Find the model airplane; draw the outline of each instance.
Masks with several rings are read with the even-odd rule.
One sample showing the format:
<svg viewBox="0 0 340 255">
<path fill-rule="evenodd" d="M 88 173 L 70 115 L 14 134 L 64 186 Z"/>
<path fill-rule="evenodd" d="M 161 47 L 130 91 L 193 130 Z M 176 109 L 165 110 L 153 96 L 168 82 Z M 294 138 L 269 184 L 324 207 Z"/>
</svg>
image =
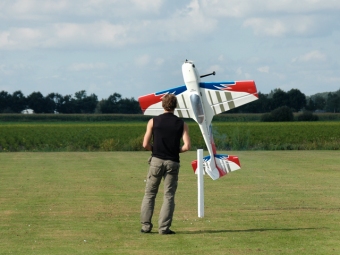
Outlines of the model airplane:
<svg viewBox="0 0 340 255">
<path fill-rule="evenodd" d="M 155 116 L 164 113 L 161 101 L 163 96 L 169 92 L 177 96 L 178 105 L 174 113 L 178 117 L 194 119 L 198 123 L 210 156 L 205 156 L 203 166 L 205 171 L 214 181 L 232 171 L 240 169 L 240 164 L 237 156 L 217 154 L 215 144 L 213 139 L 211 123 L 213 116 L 240 106 L 258 99 L 257 89 L 254 81 L 235 81 L 213 82 L 201 82 L 200 79 L 209 75 L 215 75 L 215 72 L 205 75 L 200 76 L 193 62 L 186 60 L 182 66 L 182 71 L 185 85 L 151 94 L 139 97 L 138 100 L 142 110 L 145 115 L 151 115 Z M 191 163 L 195 172 L 197 168 L 197 162 L 196 160 Z"/>
</svg>

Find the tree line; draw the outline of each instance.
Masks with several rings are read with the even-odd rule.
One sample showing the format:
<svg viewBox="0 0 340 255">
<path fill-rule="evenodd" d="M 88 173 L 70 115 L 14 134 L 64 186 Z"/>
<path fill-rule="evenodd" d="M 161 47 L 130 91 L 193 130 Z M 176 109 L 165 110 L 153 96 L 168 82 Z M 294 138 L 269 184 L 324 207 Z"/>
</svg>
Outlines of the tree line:
<svg viewBox="0 0 340 255">
<path fill-rule="evenodd" d="M 236 113 L 267 113 L 284 106 L 289 108 L 293 112 L 305 111 L 316 112 L 333 112 L 340 113 L 340 89 L 335 92 L 329 92 L 319 93 L 308 97 L 299 90 L 297 89 L 292 89 L 287 92 L 280 89 L 275 89 L 268 94 L 258 93 L 259 99 L 253 102 L 234 109 L 229 112 Z"/>
<path fill-rule="evenodd" d="M 99 101 L 97 96 L 94 94 L 87 95 L 86 90 L 82 90 L 75 93 L 74 96 L 70 95 L 66 95 L 64 96 L 58 93 L 51 93 L 44 97 L 40 92 L 34 92 L 26 97 L 24 95 L 21 91 L 15 91 L 12 95 L 5 91 L 0 91 L 0 113 L 20 113 L 26 109 L 32 109 L 36 113 L 61 113 L 65 114 L 80 113 L 84 113 L 88 114 L 95 113 L 117 113 L 132 114 L 141 113 L 138 101 L 133 98 L 122 98 L 121 94 L 115 93 L 111 95 L 107 98 Z"/>
<path fill-rule="evenodd" d="M 106 113 L 136 114 L 141 113 L 138 101 L 133 98 L 122 98 L 122 94 L 114 93 L 107 98 L 99 101 L 97 96 L 93 94 L 88 95 L 84 89 L 72 95 L 62 95 L 58 93 L 51 93 L 44 97 L 40 92 L 34 92 L 26 97 L 21 91 L 16 91 L 11 94 L 5 91 L 0 91 L 0 113 L 20 113 L 26 109 L 32 109 L 36 113 L 62 113 L 66 114 L 79 113 L 84 113 L 88 114 L 95 113 Z M 297 89 L 292 89 L 287 92 L 280 89 L 275 89 L 268 94 L 258 93 L 259 99 L 251 103 L 229 111 L 229 113 L 267 113 L 284 106 L 289 107 L 294 113 L 302 110 L 314 112 L 314 111 L 331 112 L 340 112 L 340 89 L 335 92 L 331 92 L 319 93 L 312 96 L 308 97 Z"/>
</svg>

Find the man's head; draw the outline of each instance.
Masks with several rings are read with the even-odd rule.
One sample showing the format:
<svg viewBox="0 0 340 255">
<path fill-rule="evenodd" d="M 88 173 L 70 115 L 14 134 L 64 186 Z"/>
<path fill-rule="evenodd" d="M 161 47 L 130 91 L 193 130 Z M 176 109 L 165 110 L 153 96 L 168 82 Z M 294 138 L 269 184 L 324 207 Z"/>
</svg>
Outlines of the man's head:
<svg viewBox="0 0 340 255">
<path fill-rule="evenodd" d="M 177 103 L 177 99 L 175 95 L 173 94 L 165 94 L 167 95 L 163 96 L 162 101 L 162 108 L 163 106 L 164 110 L 169 111 L 174 111 L 175 107 L 176 109 Z"/>
</svg>

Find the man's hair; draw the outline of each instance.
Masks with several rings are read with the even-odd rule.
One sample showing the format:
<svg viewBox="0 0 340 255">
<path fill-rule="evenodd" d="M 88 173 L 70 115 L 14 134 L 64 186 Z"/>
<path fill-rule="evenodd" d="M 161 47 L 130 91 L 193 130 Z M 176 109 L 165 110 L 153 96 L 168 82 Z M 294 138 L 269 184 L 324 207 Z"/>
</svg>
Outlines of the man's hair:
<svg viewBox="0 0 340 255">
<path fill-rule="evenodd" d="M 167 95 L 163 96 L 162 101 L 162 107 L 167 111 L 174 111 L 174 110 L 177 106 L 177 99 L 175 95 L 173 94 L 165 94 Z"/>
</svg>

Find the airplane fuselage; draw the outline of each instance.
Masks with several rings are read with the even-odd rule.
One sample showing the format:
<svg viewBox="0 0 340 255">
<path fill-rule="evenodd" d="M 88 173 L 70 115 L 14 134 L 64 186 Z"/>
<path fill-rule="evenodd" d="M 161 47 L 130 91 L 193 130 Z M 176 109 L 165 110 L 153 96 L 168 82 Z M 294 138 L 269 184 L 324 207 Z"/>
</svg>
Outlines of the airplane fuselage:
<svg viewBox="0 0 340 255">
<path fill-rule="evenodd" d="M 191 103 L 191 108 L 193 111 L 195 116 L 194 120 L 197 122 L 202 133 L 209 153 L 212 159 L 210 165 L 211 170 L 217 169 L 214 158 L 214 154 L 216 154 L 216 149 L 213 140 L 211 132 L 211 121 L 213 116 L 210 116 L 209 109 L 205 108 L 204 99 L 202 96 L 200 89 L 200 76 L 194 65 L 191 61 L 186 61 L 182 66 L 183 79 L 187 88 L 189 99 L 188 101 Z M 216 175 L 216 179 L 219 178 L 219 173 L 216 171 L 212 171 L 211 175 Z"/>
</svg>

